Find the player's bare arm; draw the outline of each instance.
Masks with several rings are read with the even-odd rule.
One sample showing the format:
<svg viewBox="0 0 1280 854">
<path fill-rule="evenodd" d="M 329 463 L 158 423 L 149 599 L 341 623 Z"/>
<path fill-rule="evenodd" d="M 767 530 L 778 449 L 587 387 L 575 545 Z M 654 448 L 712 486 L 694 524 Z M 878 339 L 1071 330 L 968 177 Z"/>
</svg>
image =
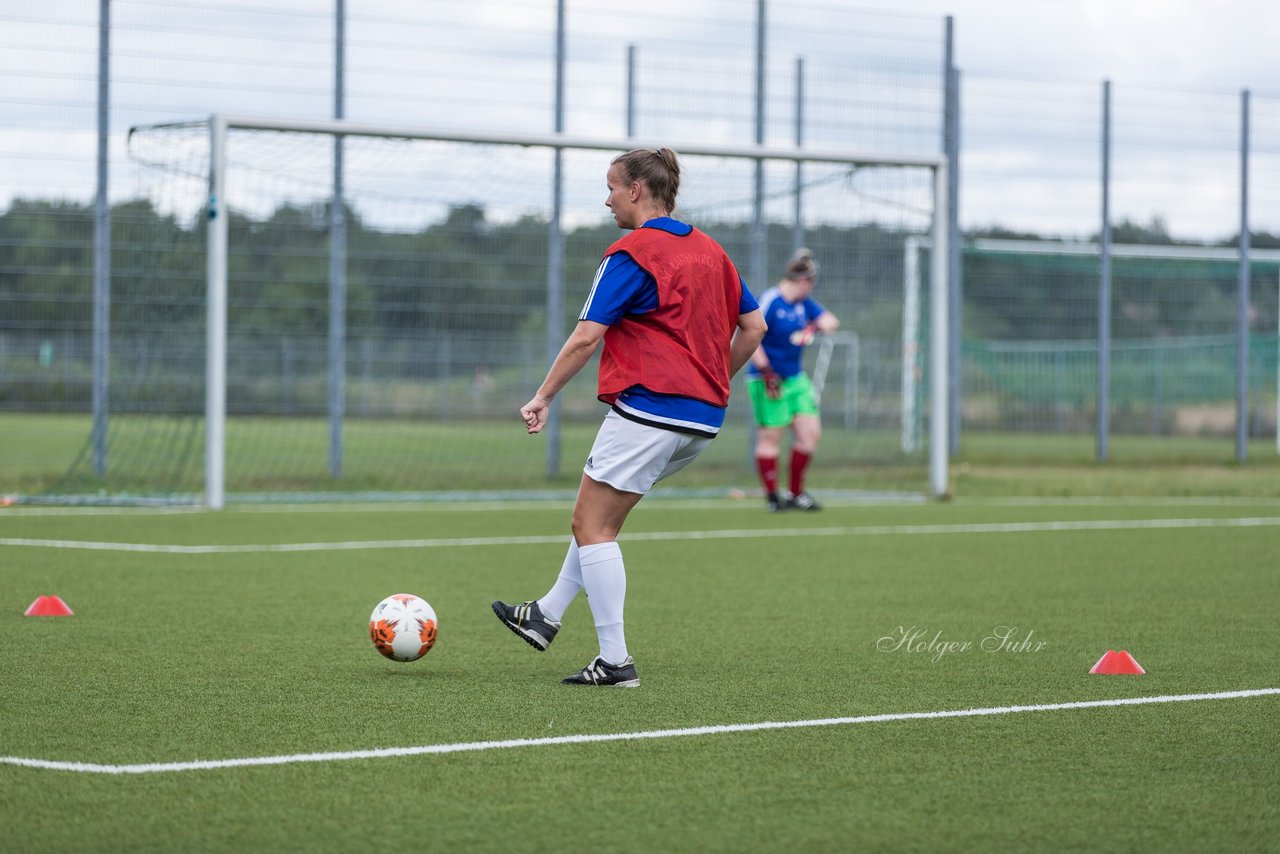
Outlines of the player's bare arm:
<svg viewBox="0 0 1280 854">
<path fill-rule="evenodd" d="M 735 376 L 757 351 L 767 328 L 762 312 L 757 310 L 739 316 L 738 327 L 731 345 L 730 356 L 730 377 Z"/>
<path fill-rule="evenodd" d="M 550 368 L 546 378 L 532 399 L 520 410 L 527 432 L 531 434 L 538 433 L 545 426 L 551 401 L 586 364 L 594 353 L 608 327 L 599 323 L 584 320 L 579 322 L 566 341 Z"/>
</svg>

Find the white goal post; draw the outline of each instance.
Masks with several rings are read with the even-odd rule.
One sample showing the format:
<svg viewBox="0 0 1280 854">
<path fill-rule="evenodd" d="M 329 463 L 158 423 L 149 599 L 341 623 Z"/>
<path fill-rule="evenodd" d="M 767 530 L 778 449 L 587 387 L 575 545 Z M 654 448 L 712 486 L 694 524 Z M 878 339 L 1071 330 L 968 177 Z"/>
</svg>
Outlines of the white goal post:
<svg viewBox="0 0 1280 854">
<path fill-rule="evenodd" d="M 130 131 L 207 123 L 209 142 L 207 229 L 207 346 L 205 418 L 205 505 L 215 510 L 225 503 L 226 433 L 228 254 L 227 156 L 228 134 L 232 129 L 320 134 L 336 138 L 375 137 L 545 149 L 559 157 L 562 152 L 575 149 L 621 152 L 643 146 L 635 139 L 578 137 L 559 134 L 466 133 L 423 126 L 374 124 L 339 120 L 296 121 L 228 114 L 216 114 L 198 122 L 164 123 Z M 659 144 L 675 149 L 679 154 L 778 162 L 844 164 L 851 166 L 911 167 L 932 170 L 932 207 L 928 241 L 935 249 L 934 257 L 946 258 L 948 171 L 946 156 L 785 147 L 715 145 L 665 139 Z M 930 391 L 929 491 L 936 498 L 948 494 L 947 341 L 947 264 L 931 264 L 930 289 L 929 371 Z M 549 193 L 559 194 L 559 185 L 549 189 Z"/>
</svg>

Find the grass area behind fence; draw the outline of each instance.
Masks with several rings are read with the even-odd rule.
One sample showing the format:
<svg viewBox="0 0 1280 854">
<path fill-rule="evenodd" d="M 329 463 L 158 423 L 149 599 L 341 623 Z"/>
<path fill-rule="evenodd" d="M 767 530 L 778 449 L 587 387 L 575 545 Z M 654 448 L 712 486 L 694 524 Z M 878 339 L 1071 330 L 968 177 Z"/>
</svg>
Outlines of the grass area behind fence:
<svg viewBox="0 0 1280 854">
<path fill-rule="evenodd" d="M 344 428 L 349 450 L 342 479 L 333 480 L 327 472 L 327 423 L 322 419 L 231 418 L 228 424 L 228 492 L 459 492 L 489 490 L 574 489 L 598 422 L 567 421 L 562 435 L 560 473 L 553 478 L 547 474 L 547 437 L 528 437 L 514 421 L 489 420 L 429 423 L 410 420 L 349 420 Z M 1245 463 L 1236 463 L 1234 439 L 1220 436 L 1112 436 L 1107 463 L 1097 462 L 1094 437 L 1082 434 L 993 433 L 966 430 L 950 470 L 956 495 L 1280 495 L 1280 456 L 1272 439 L 1252 439 Z M 96 494 L 88 446 L 91 425 L 88 416 L 0 414 L 0 495 L 40 495 L 51 490 Z M 927 486 L 927 453 L 903 454 L 893 433 L 832 429 L 824 437 L 810 478 L 814 489 L 855 489 L 925 493 Z M 130 457 L 114 454 L 113 463 L 135 469 L 134 475 L 114 473 L 110 482 L 116 489 L 143 489 L 142 475 L 161 453 L 184 453 L 181 471 L 167 480 L 175 491 L 199 495 L 203 488 L 203 434 L 198 422 L 186 422 L 184 435 L 162 430 L 129 438 Z M 734 422 L 699 461 L 667 484 L 672 488 L 739 490 L 753 496 L 756 485 L 744 426 Z"/>
</svg>

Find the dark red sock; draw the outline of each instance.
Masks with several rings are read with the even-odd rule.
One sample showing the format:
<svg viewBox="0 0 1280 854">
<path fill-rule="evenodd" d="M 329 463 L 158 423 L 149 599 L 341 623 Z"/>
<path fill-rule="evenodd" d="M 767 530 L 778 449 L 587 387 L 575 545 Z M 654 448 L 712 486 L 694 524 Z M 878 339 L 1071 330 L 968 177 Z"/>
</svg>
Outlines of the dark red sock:
<svg viewBox="0 0 1280 854">
<path fill-rule="evenodd" d="M 805 472 L 812 458 L 812 455 L 793 450 L 790 463 L 790 490 L 793 495 L 797 495 L 804 491 L 804 478 Z"/>
<path fill-rule="evenodd" d="M 777 458 L 772 458 L 756 457 L 757 468 L 766 493 L 771 494 L 777 492 L 777 481 L 778 462 Z"/>
</svg>

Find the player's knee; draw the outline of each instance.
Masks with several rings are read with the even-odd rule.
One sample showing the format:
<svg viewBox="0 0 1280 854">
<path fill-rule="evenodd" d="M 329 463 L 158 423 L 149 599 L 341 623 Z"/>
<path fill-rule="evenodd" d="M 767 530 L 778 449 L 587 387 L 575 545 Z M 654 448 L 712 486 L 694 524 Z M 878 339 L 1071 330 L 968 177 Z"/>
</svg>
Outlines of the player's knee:
<svg viewBox="0 0 1280 854">
<path fill-rule="evenodd" d="M 758 428 L 756 442 L 756 456 L 768 458 L 778 456 L 781 442 L 782 430 L 772 428 Z"/>
<path fill-rule="evenodd" d="M 579 509 L 575 508 L 571 516 L 571 529 L 575 540 L 580 544 L 582 543 L 582 536 L 585 534 L 589 527 L 587 523 Z"/>
<path fill-rule="evenodd" d="M 816 449 L 820 435 L 816 433 L 806 433 L 802 434 L 797 434 L 793 442 L 793 449 L 800 452 L 808 454 L 812 454 Z"/>
<path fill-rule="evenodd" d="M 599 544 L 616 540 L 617 532 L 598 527 L 573 525 L 573 532 L 574 538 L 579 547 Z"/>
<path fill-rule="evenodd" d="M 591 545 L 609 541 L 616 538 L 616 532 L 611 532 L 598 519 L 592 518 L 590 514 L 576 507 L 571 517 L 571 528 L 575 541 L 580 545 Z"/>
</svg>

